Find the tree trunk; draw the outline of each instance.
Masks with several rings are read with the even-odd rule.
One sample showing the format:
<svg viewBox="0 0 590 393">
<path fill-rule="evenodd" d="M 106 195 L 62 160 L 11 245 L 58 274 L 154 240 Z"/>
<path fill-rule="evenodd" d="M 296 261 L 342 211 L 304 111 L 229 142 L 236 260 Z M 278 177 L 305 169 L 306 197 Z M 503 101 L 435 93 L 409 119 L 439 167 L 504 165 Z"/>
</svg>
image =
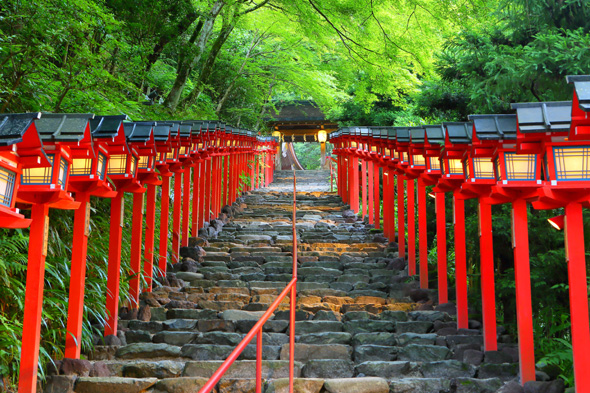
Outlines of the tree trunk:
<svg viewBox="0 0 590 393">
<path fill-rule="evenodd" d="M 175 111 L 189 76 L 194 67 L 197 65 L 201 58 L 213 30 L 215 21 L 225 4 L 223 0 L 216 0 L 211 9 L 207 18 L 204 22 L 202 28 L 196 41 L 196 47 L 193 56 L 182 61 L 179 65 L 176 79 L 172 88 L 164 103 L 169 108 L 171 112 Z"/>
<path fill-rule="evenodd" d="M 205 85 L 214 68 L 213 67 L 216 59 L 221 49 L 229 37 L 235 26 L 235 21 L 234 23 L 223 26 L 219 34 L 212 47 L 199 75 L 199 78 L 195 84 L 195 87 L 187 97 L 183 100 L 182 105 L 185 107 L 195 102 L 199 97 L 202 92 Z"/>
<path fill-rule="evenodd" d="M 253 51 L 256 47 L 262 40 L 264 36 L 262 33 L 259 37 L 255 36 L 252 41 L 252 43 L 249 48 L 243 61 L 240 68 L 233 79 L 230 83 L 221 99 L 220 100 L 216 109 L 216 113 L 218 117 L 225 102 L 228 98 L 237 80 L 242 73 Z"/>
</svg>

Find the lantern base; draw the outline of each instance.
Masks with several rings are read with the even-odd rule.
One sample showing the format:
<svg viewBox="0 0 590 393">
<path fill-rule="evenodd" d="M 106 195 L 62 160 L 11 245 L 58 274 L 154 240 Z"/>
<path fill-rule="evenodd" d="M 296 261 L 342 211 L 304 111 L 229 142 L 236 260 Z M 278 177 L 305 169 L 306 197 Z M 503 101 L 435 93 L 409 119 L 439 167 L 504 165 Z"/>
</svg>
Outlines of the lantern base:
<svg viewBox="0 0 590 393">
<path fill-rule="evenodd" d="M 28 228 L 31 224 L 31 220 L 26 218 L 22 215 L 11 209 L 3 207 L 0 207 L 0 217 L 1 227 L 5 228 L 14 229 L 19 229 Z"/>
</svg>

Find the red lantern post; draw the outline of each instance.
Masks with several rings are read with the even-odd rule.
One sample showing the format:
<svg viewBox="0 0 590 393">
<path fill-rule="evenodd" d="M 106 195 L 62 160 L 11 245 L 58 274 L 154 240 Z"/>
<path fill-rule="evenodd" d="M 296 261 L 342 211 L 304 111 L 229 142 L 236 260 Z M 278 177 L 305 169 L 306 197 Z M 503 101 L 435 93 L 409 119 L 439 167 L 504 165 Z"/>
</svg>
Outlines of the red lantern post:
<svg viewBox="0 0 590 393">
<path fill-rule="evenodd" d="M 162 184 L 157 173 L 155 167 L 157 156 L 156 143 L 154 133 L 155 122 L 137 122 L 133 123 L 125 123 L 125 131 L 130 148 L 138 152 L 137 180 L 141 186 L 147 186 L 147 203 L 144 258 L 144 267 L 143 272 L 146 282 L 145 291 L 151 292 L 153 277 L 153 248 L 155 232 L 155 214 L 156 192 L 155 187 Z M 139 307 L 141 257 L 144 207 L 144 198 L 143 193 L 134 193 L 130 263 L 132 277 L 130 284 L 131 308 Z"/>
<path fill-rule="evenodd" d="M 463 162 L 466 172 L 466 181 L 461 187 L 462 193 L 466 195 L 472 194 L 477 196 L 479 204 L 480 260 L 483 320 L 484 338 L 484 344 L 486 351 L 497 351 L 495 287 L 493 256 L 492 221 L 492 213 L 491 208 L 492 204 L 505 203 L 505 199 L 490 197 L 491 189 L 496 183 L 495 169 L 492 160 L 494 153 L 504 138 L 504 134 L 515 133 L 515 122 L 508 117 L 491 118 L 490 115 L 471 115 L 469 120 L 473 120 L 472 141 L 472 148 L 466 152 Z"/>
<path fill-rule="evenodd" d="M 46 155 L 38 165 L 24 168 L 16 201 L 32 205 L 31 217 L 32 221 L 29 242 L 29 253 L 27 267 L 27 275 L 19 383 L 19 392 L 32 392 L 36 391 L 42 308 L 45 266 L 45 260 L 47 253 L 47 239 L 49 222 L 48 211 L 50 207 L 65 209 L 78 209 L 80 202 L 75 202 L 67 191 L 70 177 L 70 168 L 73 159 L 71 148 L 78 148 L 82 142 L 89 148 L 90 134 L 87 121 L 94 116 L 91 114 L 44 114 L 42 118 L 34 122 L 43 142 Z M 42 150 L 38 148 L 36 152 L 28 152 L 33 156 L 38 157 Z"/>
<path fill-rule="evenodd" d="M 171 123 L 157 123 L 154 129 L 154 138 L 156 145 L 157 157 L 155 165 L 160 175 L 162 182 L 162 191 L 160 213 L 160 230 L 159 239 L 158 266 L 159 274 L 165 277 L 167 269 L 167 258 L 169 222 L 170 184 L 170 179 L 173 175 L 169 168 L 175 163 L 168 161 L 168 156 L 174 157 L 174 149 L 176 145 L 174 138 L 177 133 L 176 126 Z M 149 244 L 146 244 L 145 254 L 147 259 L 149 251 Z M 174 135 L 170 134 L 174 128 Z M 149 192 L 149 185 L 148 188 L 148 198 L 150 197 Z"/>
<path fill-rule="evenodd" d="M 535 180 L 539 186 L 538 195 L 533 202 L 533 207 L 537 209 L 550 209 L 565 206 L 565 242 L 568 267 L 572 340 L 576 391 L 584 391 L 590 389 L 590 365 L 587 360 L 587 355 L 590 350 L 590 334 L 587 281 L 584 242 L 584 230 L 582 218 L 582 205 L 587 202 L 590 196 L 589 176 L 587 169 L 587 158 L 590 153 L 590 141 L 584 139 L 588 122 L 583 119 L 582 112 L 587 110 L 584 105 L 587 85 L 583 77 L 568 77 L 569 82 L 574 82 L 575 92 L 574 101 L 577 105 L 572 106 L 572 102 L 557 102 L 513 104 L 513 108 L 517 110 L 518 124 L 517 151 L 534 155 L 536 162 L 543 166 L 545 177 L 541 178 L 538 172 Z M 527 274 L 528 260 L 528 248 L 522 247 L 518 252 L 518 258 L 515 262 L 523 275 Z M 514 219 L 514 232 L 523 232 L 526 225 L 525 217 L 517 216 Z M 527 322 L 531 318 L 524 309 L 524 315 L 519 315 L 519 325 L 523 317 Z M 534 363 L 534 355 L 531 349 L 527 361 Z M 527 295 L 517 292 L 517 297 Z M 529 238 L 520 240 L 523 244 Z"/>
<path fill-rule="evenodd" d="M 466 151 L 470 149 L 473 124 L 462 122 L 443 123 L 446 130 L 445 134 L 444 147 L 441 152 L 442 165 L 442 176 L 439 180 L 436 188 L 442 190 L 453 193 L 453 220 L 455 247 L 455 277 L 457 312 L 457 328 L 462 329 L 468 329 L 467 271 L 465 235 L 465 219 L 464 202 L 469 196 L 462 194 L 460 188 L 465 181 L 465 176 L 462 161 Z"/>
</svg>

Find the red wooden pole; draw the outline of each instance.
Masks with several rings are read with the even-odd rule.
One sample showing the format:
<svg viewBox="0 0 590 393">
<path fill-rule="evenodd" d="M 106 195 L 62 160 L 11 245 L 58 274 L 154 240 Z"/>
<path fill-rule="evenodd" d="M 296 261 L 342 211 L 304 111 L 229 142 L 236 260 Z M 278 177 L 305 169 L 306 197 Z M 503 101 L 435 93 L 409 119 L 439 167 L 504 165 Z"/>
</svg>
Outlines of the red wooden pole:
<svg viewBox="0 0 590 393">
<path fill-rule="evenodd" d="M 174 173 L 174 186 L 173 209 L 172 234 L 172 263 L 174 264 L 178 263 L 179 259 L 179 254 L 181 234 L 181 220 L 182 198 L 182 184 L 183 172 L 184 171 L 180 170 Z"/>
<path fill-rule="evenodd" d="M 197 237 L 198 235 L 199 223 L 201 214 L 199 209 L 200 185 L 200 169 L 202 164 L 202 160 L 198 160 L 193 170 L 193 193 L 192 216 L 192 220 L 191 237 Z"/>
<path fill-rule="evenodd" d="M 460 190 L 456 190 L 453 195 L 454 209 L 454 234 L 455 256 L 455 277 L 457 312 L 457 327 L 461 329 L 468 329 L 468 299 L 466 253 L 465 230 L 465 221 L 464 200 L 459 196 Z"/>
<path fill-rule="evenodd" d="M 348 162 L 346 157 L 342 157 L 342 162 L 341 169 L 340 167 L 341 172 L 339 177 L 341 182 L 339 187 L 340 193 L 340 195 L 344 204 L 348 204 L 348 166 L 349 168 Z"/>
<path fill-rule="evenodd" d="M 531 293 L 531 282 L 530 273 L 527 204 L 525 200 L 519 199 L 512 202 L 512 217 L 513 223 L 512 228 L 515 268 L 516 301 L 517 313 L 519 354 L 520 380 L 522 385 L 529 381 L 536 381 L 535 366 L 533 324 Z"/>
<path fill-rule="evenodd" d="M 257 333 L 256 352 L 256 393 L 262 393 L 262 361 L 263 331 L 261 327 Z"/>
<path fill-rule="evenodd" d="M 375 223 L 374 212 L 375 211 L 374 206 L 374 184 L 373 186 L 374 180 L 374 164 L 371 160 L 366 164 L 368 164 L 368 204 L 369 224 L 373 225 Z"/>
<path fill-rule="evenodd" d="M 446 236 L 445 192 L 435 192 L 437 234 L 437 262 L 438 284 L 438 298 L 439 304 L 448 303 L 447 263 Z"/>
<path fill-rule="evenodd" d="M 213 159 L 209 158 L 206 162 L 205 181 L 205 207 L 204 205 L 205 211 L 205 222 L 209 222 L 211 218 L 211 203 L 212 193 L 211 189 L 212 179 L 212 167 Z"/>
<path fill-rule="evenodd" d="M 479 205 L 480 248 L 480 258 L 482 301 L 484 340 L 484 346 L 486 351 L 497 351 L 497 345 L 495 292 L 493 255 L 492 221 L 491 208 L 491 204 L 484 202 L 480 198 Z"/>
<path fill-rule="evenodd" d="M 390 202 L 389 191 L 389 177 L 388 170 L 385 166 L 383 169 L 383 232 L 385 237 L 390 238 L 390 211 L 389 207 L 390 205 L 389 200 Z"/>
<path fill-rule="evenodd" d="M 424 289 L 428 288 L 428 253 L 427 230 L 426 196 L 426 185 L 422 179 L 418 179 L 418 219 L 419 241 L 419 265 L 420 287 Z"/>
<path fill-rule="evenodd" d="M 361 159 L 361 172 L 362 180 L 361 184 L 362 190 L 362 215 L 363 219 L 367 216 L 369 209 L 368 210 L 367 199 L 367 186 L 368 188 L 367 181 L 367 165 L 371 165 L 366 161 Z"/>
<path fill-rule="evenodd" d="M 113 335 L 117 335 L 117 330 L 119 303 L 120 273 L 121 251 L 121 247 L 123 220 L 124 198 L 124 193 L 119 191 L 115 197 L 111 200 L 110 223 L 109 246 L 108 274 L 107 281 L 106 310 L 106 315 L 105 336 Z"/>
<path fill-rule="evenodd" d="M 582 207 L 580 203 L 573 202 L 566 205 L 565 210 L 566 218 L 565 222 L 566 254 L 568 265 L 571 323 L 575 383 L 576 391 L 581 392 L 590 391 L 590 363 L 587 358 L 590 351 L 590 332 L 588 306 L 588 296 L 584 241 L 584 231 Z"/>
<path fill-rule="evenodd" d="M 189 230 L 190 224 L 190 211 L 191 199 L 190 201 L 191 194 L 190 190 L 191 184 L 191 167 L 187 165 L 184 169 L 183 180 L 182 205 L 181 238 L 181 247 L 188 247 L 188 240 L 190 236 Z"/>
<path fill-rule="evenodd" d="M 374 224 L 376 229 L 380 229 L 380 167 L 377 163 L 373 163 L 374 168 L 373 172 L 374 176 L 373 186 L 374 184 L 374 190 L 373 194 L 374 198 Z"/>
<path fill-rule="evenodd" d="M 398 253 L 400 258 L 405 258 L 405 225 L 404 208 L 405 204 L 404 191 L 404 185 L 405 177 L 401 175 L 397 175 L 397 192 L 398 214 Z"/>
<path fill-rule="evenodd" d="M 350 175 L 349 182 L 350 180 L 350 202 L 349 200 L 350 207 L 355 213 L 359 213 L 359 177 L 358 158 L 352 156 L 349 161 Z"/>
<path fill-rule="evenodd" d="M 416 275 L 416 221 L 415 192 L 415 180 L 407 180 L 407 204 L 408 210 L 407 214 L 408 228 L 408 271 L 410 276 Z"/>
<path fill-rule="evenodd" d="M 129 292 L 131 300 L 131 308 L 139 308 L 140 279 L 141 259 L 142 234 L 143 218 L 144 197 L 142 193 L 135 193 L 133 196 L 132 231 L 130 258 L 130 275 L 133 276 L 130 280 L 129 287 Z"/>
<path fill-rule="evenodd" d="M 23 330 L 19 376 L 19 393 L 30 393 L 36 391 L 37 383 L 38 360 L 39 356 L 41 320 L 43 297 L 45 265 L 48 224 L 48 206 L 44 204 L 34 204 L 32 208 L 31 216 L 32 222 L 30 229 L 28 262 L 27 263 L 27 274 L 23 326 Z"/>
<path fill-rule="evenodd" d="M 145 233 L 144 266 L 143 273 L 144 271 L 144 277 L 146 281 L 146 287 L 143 291 L 152 292 L 153 276 L 154 248 L 155 236 L 156 201 L 156 185 L 148 183 L 147 188 L 146 224 Z"/>
<path fill-rule="evenodd" d="M 199 201 L 199 208 L 198 206 L 199 214 L 199 218 L 198 229 L 203 228 L 204 223 L 207 219 L 206 210 L 206 192 L 207 194 L 206 182 L 207 164 L 208 160 L 205 159 L 201 161 L 200 168 L 200 179 L 199 194 L 200 192 Z M 198 236 L 198 230 L 197 233 Z"/>
<path fill-rule="evenodd" d="M 171 175 L 162 175 L 162 194 L 160 218 L 159 250 L 159 259 L 158 266 L 161 273 L 164 277 L 166 274 L 167 266 L 168 244 L 169 218 L 170 186 L 170 181 Z"/>
<path fill-rule="evenodd" d="M 72 257 L 70 277 L 70 283 L 68 303 L 68 311 L 66 343 L 64 358 L 80 359 L 81 340 L 83 317 L 84 294 L 87 257 L 88 229 L 88 221 L 90 201 L 90 195 L 87 193 L 76 193 L 76 201 L 80 202 L 80 207 L 75 211 L 74 222 L 72 250 Z"/>
</svg>

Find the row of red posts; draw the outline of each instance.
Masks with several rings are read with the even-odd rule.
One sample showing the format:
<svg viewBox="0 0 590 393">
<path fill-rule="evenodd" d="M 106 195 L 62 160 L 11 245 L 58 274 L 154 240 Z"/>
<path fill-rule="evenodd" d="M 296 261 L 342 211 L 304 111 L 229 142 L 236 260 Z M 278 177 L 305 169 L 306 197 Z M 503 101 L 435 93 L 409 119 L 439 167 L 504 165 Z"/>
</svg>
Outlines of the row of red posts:
<svg viewBox="0 0 590 393">
<path fill-rule="evenodd" d="M 379 169 L 383 174 L 383 231 L 391 239 L 395 238 L 395 194 L 394 185 L 397 180 L 397 236 L 400 257 L 408 257 L 409 274 L 415 276 L 417 259 L 421 288 L 428 288 L 426 186 L 433 186 L 436 210 L 438 297 L 440 304 L 448 302 L 445 209 L 445 194 L 452 194 L 454 209 L 455 278 L 458 328 L 468 328 L 467 279 L 465 237 L 464 204 L 465 199 L 477 198 L 479 205 L 479 236 L 484 345 L 486 351 L 497 351 L 496 315 L 491 205 L 508 203 L 512 204 L 512 245 L 514 253 L 518 337 L 521 383 L 535 380 L 535 366 L 527 212 L 528 203 L 535 209 L 565 208 L 565 218 L 553 220 L 556 226 L 565 221 L 565 243 L 569 283 L 572 338 L 576 392 L 590 391 L 590 332 L 582 208 L 590 205 L 590 76 L 567 76 L 567 82 L 573 85 L 573 101 L 511 104 L 516 114 L 494 115 L 471 115 L 468 122 L 454 122 L 416 127 L 343 127 L 329 136 L 338 160 L 338 193 L 354 211 L 369 217 L 369 222 L 380 227 Z M 418 218 L 418 260 L 416 256 L 416 233 L 415 180 L 417 180 Z M 404 243 L 407 224 L 407 255 Z"/>
<path fill-rule="evenodd" d="M 232 127 L 216 121 L 152 121 L 130 122 L 126 116 L 95 116 L 91 114 L 65 114 L 29 113 L 25 114 L 0 114 L 0 228 L 30 228 L 30 233 L 19 385 L 19 393 L 36 392 L 45 266 L 50 208 L 75 210 L 65 352 L 66 358 L 80 358 L 85 279 L 91 196 L 111 199 L 111 206 L 105 336 L 117 334 L 124 200 L 125 193 L 133 194 L 131 257 L 131 307 L 138 307 L 140 291 L 151 291 L 155 261 L 158 274 L 165 275 L 168 259 L 170 192 L 170 179 L 174 177 L 171 263 L 178 263 L 180 247 L 187 246 L 191 235 L 195 236 L 205 223 L 218 216 L 223 206 L 235 202 L 240 193 L 272 183 L 277 142 L 276 137 L 258 137 L 254 132 Z M 155 252 L 156 187 L 161 187 L 159 250 Z M 31 209 L 30 218 L 26 218 L 18 209 Z M 147 286 L 140 289 L 140 274 L 144 275 Z M 145 264 L 141 273 L 142 247 Z M 144 224 L 144 193 L 146 197 Z M 141 239 L 145 227 L 145 240 Z"/>
</svg>

